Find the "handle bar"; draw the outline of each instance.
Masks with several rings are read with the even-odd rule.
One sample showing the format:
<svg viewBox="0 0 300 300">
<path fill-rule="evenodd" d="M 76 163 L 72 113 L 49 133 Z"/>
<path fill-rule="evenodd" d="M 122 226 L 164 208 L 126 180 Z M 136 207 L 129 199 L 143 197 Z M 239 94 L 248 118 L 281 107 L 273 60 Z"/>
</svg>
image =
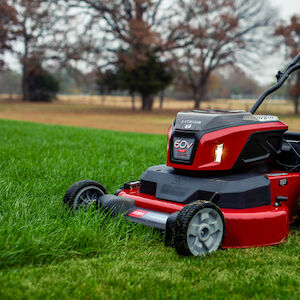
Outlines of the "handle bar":
<svg viewBox="0 0 300 300">
<path fill-rule="evenodd" d="M 300 53 L 297 54 L 299 55 L 296 55 L 290 64 L 286 69 L 287 70 L 291 67 L 297 64 L 300 59 Z"/>
<path fill-rule="evenodd" d="M 268 89 L 261 95 L 257 101 L 250 110 L 250 113 L 255 113 L 256 111 L 268 95 L 280 88 L 289 76 L 289 75 L 295 71 L 300 69 L 300 64 L 296 64 L 299 62 L 300 58 L 300 53 L 298 53 L 298 54 L 287 67 L 284 73 L 283 73 L 279 71 L 276 77 L 277 79 L 277 83 L 273 86 Z"/>
</svg>

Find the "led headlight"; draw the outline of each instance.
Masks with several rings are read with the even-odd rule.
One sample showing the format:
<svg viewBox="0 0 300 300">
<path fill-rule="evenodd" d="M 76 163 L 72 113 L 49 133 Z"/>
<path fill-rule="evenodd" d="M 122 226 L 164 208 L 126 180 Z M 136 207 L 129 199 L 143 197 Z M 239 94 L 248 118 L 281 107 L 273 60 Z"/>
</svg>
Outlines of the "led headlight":
<svg viewBox="0 0 300 300">
<path fill-rule="evenodd" d="M 222 158 L 223 150 L 223 148 L 224 144 L 218 144 L 216 147 L 215 154 L 215 158 L 214 162 L 220 163 Z"/>
</svg>

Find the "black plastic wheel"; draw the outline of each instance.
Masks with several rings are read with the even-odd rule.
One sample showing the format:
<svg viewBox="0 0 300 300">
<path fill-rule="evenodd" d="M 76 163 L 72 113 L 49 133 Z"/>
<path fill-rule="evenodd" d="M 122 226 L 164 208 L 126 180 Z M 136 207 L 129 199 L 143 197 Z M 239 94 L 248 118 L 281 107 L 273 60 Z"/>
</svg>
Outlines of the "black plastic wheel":
<svg viewBox="0 0 300 300">
<path fill-rule="evenodd" d="M 67 205 L 75 212 L 80 208 L 88 209 L 88 207 L 92 207 L 98 209 L 100 205 L 100 200 L 99 202 L 100 197 L 107 193 L 105 189 L 99 182 L 88 180 L 82 180 L 73 184 L 67 191 L 64 197 L 63 202 Z"/>
<path fill-rule="evenodd" d="M 225 222 L 224 217 L 220 209 L 213 203 L 206 201 L 196 201 L 184 207 L 179 213 L 176 219 L 174 234 L 174 246 L 178 254 L 187 256 L 194 255 L 194 256 L 203 255 L 218 250 L 222 243 L 225 233 Z"/>
</svg>

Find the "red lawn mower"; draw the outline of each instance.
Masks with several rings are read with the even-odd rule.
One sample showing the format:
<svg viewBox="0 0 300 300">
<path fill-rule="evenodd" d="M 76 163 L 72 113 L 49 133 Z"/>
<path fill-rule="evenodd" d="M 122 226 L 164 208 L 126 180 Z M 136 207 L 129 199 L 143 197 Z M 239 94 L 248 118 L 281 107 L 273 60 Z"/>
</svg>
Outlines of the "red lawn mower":
<svg viewBox="0 0 300 300">
<path fill-rule="evenodd" d="M 300 52 L 283 73 L 277 72 L 277 83 L 262 94 L 250 111 L 198 110 L 179 112 L 168 132 L 167 164 L 149 167 L 141 176 L 140 180 L 126 183 L 113 194 L 107 194 L 105 188 L 97 182 L 84 180 L 73 184 L 65 194 L 64 202 L 75 211 L 82 207 L 93 205 L 114 215 L 122 214 L 127 220 L 156 228 L 165 231 L 165 244 L 174 247 L 180 255 L 202 255 L 216 250 L 220 247 L 225 248 L 241 248 L 274 245 L 284 242 L 288 238 L 289 227 L 296 219 L 300 186 L 300 133 L 287 132 L 288 127 L 275 116 L 254 114 L 266 97 L 281 86 L 292 72 L 300 69 Z"/>
</svg>

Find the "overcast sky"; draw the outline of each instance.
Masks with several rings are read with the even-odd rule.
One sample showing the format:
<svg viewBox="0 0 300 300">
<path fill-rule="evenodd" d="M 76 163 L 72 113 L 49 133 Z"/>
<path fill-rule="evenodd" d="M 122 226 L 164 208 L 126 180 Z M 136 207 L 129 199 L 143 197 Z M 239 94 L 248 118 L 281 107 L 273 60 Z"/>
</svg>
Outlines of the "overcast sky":
<svg viewBox="0 0 300 300">
<path fill-rule="evenodd" d="M 283 56 L 282 52 L 276 53 L 270 57 L 266 58 L 264 57 L 261 63 L 261 67 L 255 68 L 252 70 L 246 70 L 261 84 L 268 84 L 275 81 L 275 76 L 280 68 L 282 70 L 287 63 L 288 63 Z M 282 19 L 288 20 L 292 14 L 300 14 L 300 0 L 270 0 L 270 3 L 274 6 L 278 8 L 279 17 L 278 22 Z M 20 70 L 20 66 L 15 59 L 8 55 L 6 57 L 12 69 Z"/>
<path fill-rule="evenodd" d="M 280 14 L 282 18 L 289 18 L 291 15 L 296 14 L 300 14 L 300 0 L 272 0 L 271 3 L 276 7 L 278 7 Z"/>
<path fill-rule="evenodd" d="M 267 59 L 264 59 L 263 63 L 263 67 L 260 69 L 258 73 L 253 74 L 256 80 L 260 82 L 260 84 L 268 84 L 275 81 L 275 76 L 280 68 L 281 70 L 287 65 L 288 61 L 283 57 L 282 53 L 278 53 L 273 55 Z M 300 14 L 300 0 L 270 0 L 270 2 L 273 6 L 278 8 L 279 19 L 283 19 L 288 20 L 292 15 L 296 14 Z"/>
</svg>

